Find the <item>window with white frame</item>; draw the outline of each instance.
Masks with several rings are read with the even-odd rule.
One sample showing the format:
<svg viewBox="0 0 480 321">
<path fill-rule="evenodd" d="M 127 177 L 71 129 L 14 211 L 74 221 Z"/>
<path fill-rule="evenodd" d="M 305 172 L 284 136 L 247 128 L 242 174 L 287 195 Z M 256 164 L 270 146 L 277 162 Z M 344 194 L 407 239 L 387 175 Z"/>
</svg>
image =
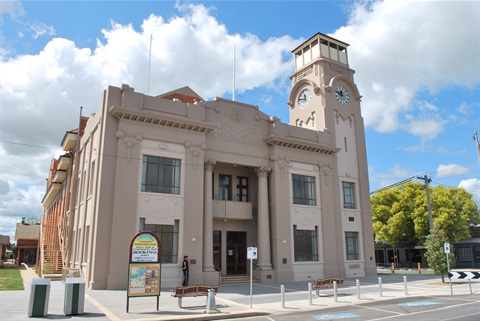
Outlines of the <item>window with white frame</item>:
<svg viewBox="0 0 480 321">
<path fill-rule="evenodd" d="M 172 194 L 180 194 L 180 180 L 181 160 L 177 159 L 154 156 L 144 155 L 143 158 L 141 191 L 146 192 Z"/>
<path fill-rule="evenodd" d="M 356 208 L 355 199 L 355 184 L 351 182 L 344 182 L 346 181 L 342 182 L 343 196 L 343 207 L 347 209 L 354 209 Z"/>
<path fill-rule="evenodd" d="M 345 232 L 346 255 L 346 260 L 358 260 L 359 258 L 359 247 L 358 232 Z"/>
<path fill-rule="evenodd" d="M 297 229 L 297 225 L 294 225 L 294 257 L 296 262 L 309 261 L 318 261 L 318 252 L 317 229 L 317 225 L 314 230 L 303 230 Z"/>
<path fill-rule="evenodd" d="M 292 174 L 292 186 L 293 200 L 293 204 L 301 205 L 305 205 L 316 206 L 316 194 L 315 177 L 295 174 Z"/>
</svg>

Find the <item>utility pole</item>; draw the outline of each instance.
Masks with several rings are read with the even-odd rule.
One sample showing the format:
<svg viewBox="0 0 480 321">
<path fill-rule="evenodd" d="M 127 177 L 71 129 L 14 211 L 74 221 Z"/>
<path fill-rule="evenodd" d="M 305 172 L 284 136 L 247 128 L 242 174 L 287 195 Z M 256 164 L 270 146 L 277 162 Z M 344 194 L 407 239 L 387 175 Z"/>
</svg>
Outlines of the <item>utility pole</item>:
<svg viewBox="0 0 480 321">
<path fill-rule="evenodd" d="M 429 184 L 431 181 L 432 180 L 428 178 L 427 175 L 422 176 L 424 177 L 418 176 L 417 175 L 417 179 L 424 180 L 424 184 L 426 192 L 427 204 L 428 210 L 429 226 L 430 232 L 431 234 L 434 228 L 433 223 L 433 219 L 432 215 L 430 198 L 429 191 Z"/>
</svg>

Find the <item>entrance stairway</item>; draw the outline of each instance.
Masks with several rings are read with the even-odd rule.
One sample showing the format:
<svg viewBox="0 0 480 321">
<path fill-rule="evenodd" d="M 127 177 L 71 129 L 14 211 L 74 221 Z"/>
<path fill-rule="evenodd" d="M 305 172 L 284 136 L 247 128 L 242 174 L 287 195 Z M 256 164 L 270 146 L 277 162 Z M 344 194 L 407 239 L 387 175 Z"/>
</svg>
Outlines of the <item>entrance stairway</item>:
<svg viewBox="0 0 480 321">
<path fill-rule="evenodd" d="M 237 275 L 233 276 L 222 276 L 221 279 L 221 283 L 222 285 L 241 284 L 249 284 L 250 282 L 250 276 L 248 275 Z M 261 283 L 261 280 L 253 276 L 252 281 L 254 283 Z"/>
</svg>

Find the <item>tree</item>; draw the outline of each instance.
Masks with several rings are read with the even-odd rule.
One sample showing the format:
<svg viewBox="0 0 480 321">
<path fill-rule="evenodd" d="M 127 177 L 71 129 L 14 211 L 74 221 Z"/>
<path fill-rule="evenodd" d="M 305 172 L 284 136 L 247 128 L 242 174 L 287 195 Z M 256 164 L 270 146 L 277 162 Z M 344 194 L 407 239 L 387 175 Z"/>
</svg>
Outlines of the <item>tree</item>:
<svg viewBox="0 0 480 321">
<path fill-rule="evenodd" d="M 444 284 L 445 280 L 444 276 L 448 271 L 447 256 L 444 250 L 444 244 L 449 241 L 446 232 L 442 230 L 433 229 L 435 230 L 428 237 L 425 243 L 427 250 L 425 256 L 426 256 L 429 267 L 433 268 L 435 274 L 440 275 Z M 450 269 L 454 268 L 456 262 L 455 257 L 453 245 L 450 245 L 450 254 L 448 254 L 448 258 Z"/>
<path fill-rule="evenodd" d="M 430 232 L 427 201 L 423 183 L 410 182 L 397 187 L 380 191 L 371 197 L 372 219 L 375 240 L 387 242 L 394 247 L 400 242 L 422 245 Z M 451 242 L 455 242 L 470 237 L 468 226 L 478 223 L 479 213 L 477 205 L 473 200 L 473 195 L 462 188 L 446 188 L 439 185 L 434 188 L 430 187 L 431 205 L 434 229 L 443 230 Z"/>
</svg>

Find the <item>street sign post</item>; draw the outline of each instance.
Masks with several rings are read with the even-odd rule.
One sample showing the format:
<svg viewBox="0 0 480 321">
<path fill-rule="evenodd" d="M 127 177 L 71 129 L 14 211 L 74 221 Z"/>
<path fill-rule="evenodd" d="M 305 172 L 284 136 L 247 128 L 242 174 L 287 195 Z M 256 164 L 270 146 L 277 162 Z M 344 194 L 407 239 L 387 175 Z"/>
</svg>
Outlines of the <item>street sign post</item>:
<svg viewBox="0 0 480 321">
<path fill-rule="evenodd" d="M 450 250 L 450 244 L 447 242 L 445 242 L 444 245 L 444 252 L 446 253 L 447 265 L 447 269 L 448 275 L 450 274 L 449 259 L 448 254 L 449 256 Z M 451 279 L 449 276 L 450 287 L 451 291 L 451 295 L 453 295 L 453 291 Z"/>
<path fill-rule="evenodd" d="M 257 259 L 257 247 L 248 247 L 247 250 L 247 259 L 250 259 L 250 308 L 252 308 L 253 287 L 253 259 Z"/>
</svg>

